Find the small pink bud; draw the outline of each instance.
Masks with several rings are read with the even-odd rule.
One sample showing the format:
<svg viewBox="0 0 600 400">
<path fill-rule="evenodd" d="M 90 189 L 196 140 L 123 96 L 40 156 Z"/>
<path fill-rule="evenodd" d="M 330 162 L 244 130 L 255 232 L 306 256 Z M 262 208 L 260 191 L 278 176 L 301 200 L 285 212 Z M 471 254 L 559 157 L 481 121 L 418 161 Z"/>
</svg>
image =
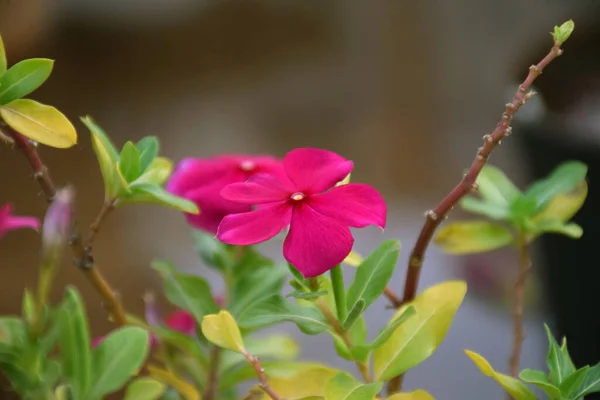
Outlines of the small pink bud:
<svg viewBox="0 0 600 400">
<path fill-rule="evenodd" d="M 49 249 L 58 247 L 66 243 L 68 237 L 72 216 L 72 207 L 74 196 L 73 191 L 68 187 L 57 192 L 54 200 L 46 212 L 42 229 L 42 241 L 45 249 Z"/>
</svg>

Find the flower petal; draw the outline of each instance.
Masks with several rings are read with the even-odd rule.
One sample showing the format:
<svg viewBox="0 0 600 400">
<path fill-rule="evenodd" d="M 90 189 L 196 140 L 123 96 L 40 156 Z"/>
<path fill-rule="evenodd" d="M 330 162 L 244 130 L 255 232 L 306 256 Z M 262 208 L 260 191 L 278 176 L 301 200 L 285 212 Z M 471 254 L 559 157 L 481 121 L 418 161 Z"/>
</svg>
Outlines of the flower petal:
<svg viewBox="0 0 600 400">
<path fill-rule="evenodd" d="M 318 193 L 326 190 L 332 187 L 338 182 L 343 180 L 351 171 L 353 167 L 352 161 L 346 159 L 332 152 L 326 150 L 310 148 L 300 148 L 291 151 L 286 155 L 283 162 L 285 171 L 291 181 L 295 184 L 297 191 L 308 193 Z"/>
<path fill-rule="evenodd" d="M 171 329 L 185 334 L 189 336 L 195 336 L 196 330 L 196 324 L 194 319 L 192 315 L 184 311 L 176 311 L 165 319 L 165 324 Z"/>
<path fill-rule="evenodd" d="M 218 227 L 217 238 L 225 243 L 235 245 L 251 245 L 267 241 L 279 233 L 283 228 L 289 224 L 292 208 L 288 203 L 281 202 L 254 211 L 226 216 Z"/>
<path fill-rule="evenodd" d="M 241 204 L 258 204 L 269 203 L 277 201 L 287 201 L 292 191 L 279 181 L 275 176 L 268 174 L 256 174 L 246 182 L 242 183 L 236 183 L 226 186 L 220 193 L 223 198 L 230 201 Z"/>
<path fill-rule="evenodd" d="M 200 210 L 200 214 L 185 214 L 187 221 L 193 226 L 199 229 L 215 234 L 219 225 L 224 217 L 230 214 L 242 213 L 251 211 L 250 205 L 243 205 L 231 202 L 224 199 L 219 195 L 223 187 L 219 181 L 212 185 L 204 186 L 192 191 L 188 192 L 185 197 L 196 204 Z"/>
<path fill-rule="evenodd" d="M 308 200 L 311 207 L 318 212 L 327 216 L 335 219 L 351 227 L 362 228 L 370 225 L 374 225 L 385 229 L 387 210 L 386 204 L 382 196 L 371 186 L 364 184 L 346 184 L 335 188 L 322 194 L 310 196 Z"/>
<path fill-rule="evenodd" d="M 212 184 L 219 181 L 223 181 L 223 186 L 230 183 L 244 181 L 244 177 L 243 172 L 231 167 L 229 163 L 214 159 L 201 159 L 187 158 L 180 161 L 177 165 L 173 173 L 166 186 L 166 190 L 174 195 L 184 196 L 186 192 L 201 187 Z"/>
<path fill-rule="evenodd" d="M 306 204 L 298 204 L 294 209 L 290 229 L 284 243 L 284 257 L 307 278 L 319 276 L 342 262 L 351 251 L 354 241 L 349 228 L 332 218 L 320 214 Z"/>
</svg>

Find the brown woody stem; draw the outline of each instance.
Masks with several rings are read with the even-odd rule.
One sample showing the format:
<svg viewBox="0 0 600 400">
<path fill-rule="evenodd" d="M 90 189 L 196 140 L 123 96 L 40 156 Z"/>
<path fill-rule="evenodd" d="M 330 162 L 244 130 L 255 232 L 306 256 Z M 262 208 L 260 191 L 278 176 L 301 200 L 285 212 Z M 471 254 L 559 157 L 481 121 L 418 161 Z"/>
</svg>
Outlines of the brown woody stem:
<svg viewBox="0 0 600 400">
<path fill-rule="evenodd" d="M 246 352 L 243 352 L 244 357 L 246 358 L 252 367 L 254 369 L 259 381 L 259 387 L 273 400 L 281 400 L 280 396 L 279 396 L 269 384 L 268 379 L 258 357 L 253 356 Z"/>
<path fill-rule="evenodd" d="M 77 227 L 77 221 L 72 223 L 69 245 L 74 255 L 75 263 L 93 285 L 96 290 L 103 298 L 106 306 L 115 323 L 121 326 L 126 324 L 125 312 L 120 300 L 115 292 L 103 276 L 98 268 L 95 267 L 94 260 L 91 253 L 91 248 L 85 248 L 80 232 Z M 3 126 L 4 131 L 12 138 L 16 146 L 25 156 L 33 172 L 34 177 L 41 189 L 48 203 L 52 202 L 56 194 L 56 190 L 47 168 L 38 154 L 35 146 L 29 139 L 8 127 Z"/>
<path fill-rule="evenodd" d="M 505 105 L 505 109 L 500 120 L 493 131 L 483 137 L 484 142 L 483 146 L 478 148 L 476 155 L 468 171 L 454 188 L 435 208 L 425 212 L 425 221 L 409 257 L 404 289 L 401 305 L 414 300 L 418 287 L 425 253 L 437 228 L 462 198 L 469 193 L 477 190 L 476 179 L 493 151 L 505 137 L 510 135 L 512 129 L 510 125 L 512 118 L 523 105 L 535 94 L 530 88 L 534 81 L 542 72 L 547 65 L 563 53 L 560 42 L 555 42 L 548 54 L 538 64 L 530 66 L 528 75 L 519 87 L 511 102 Z M 396 377 L 392 379 L 394 392 L 402 390 L 402 380 Z"/>
<path fill-rule="evenodd" d="M 518 240 L 519 258 L 519 270 L 517 279 L 514 288 L 514 292 L 513 319 L 514 323 L 513 346 L 510 358 L 510 372 L 512 377 L 517 377 L 519 368 L 519 364 L 523 341 L 525 336 L 523 324 L 523 320 L 525 296 L 525 289 L 526 283 L 531 267 L 531 263 L 528 251 L 528 245 L 526 240 L 521 234 Z"/>
</svg>

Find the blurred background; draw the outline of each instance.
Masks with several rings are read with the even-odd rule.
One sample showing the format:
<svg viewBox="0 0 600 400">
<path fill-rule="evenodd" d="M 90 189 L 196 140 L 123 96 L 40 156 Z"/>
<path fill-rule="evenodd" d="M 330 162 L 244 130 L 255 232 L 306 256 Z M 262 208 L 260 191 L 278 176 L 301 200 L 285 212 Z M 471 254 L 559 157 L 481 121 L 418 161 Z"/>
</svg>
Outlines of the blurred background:
<svg viewBox="0 0 600 400">
<path fill-rule="evenodd" d="M 565 56 L 558 59 L 539 80 L 540 95 L 523 109 L 513 134 L 491 159 L 521 186 L 549 172 L 558 162 L 575 157 L 593 164 L 600 153 L 598 35 L 594 27 L 600 19 L 599 8 L 594 1 L 510 0 L 496 1 L 317 0 L 0 0 L 0 29 L 11 64 L 25 57 L 47 57 L 57 60 L 50 80 L 30 97 L 56 106 L 75 122 L 79 132 L 79 145 L 67 151 L 39 148 L 57 184 L 77 187 L 79 221 L 85 225 L 97 214 L 103 199 L 103 188 L 88 133 L 77 118 L 90 113 L 118 144 L 148 135 L 159 136 L 163 154 L 175 160 L 188 156 L 203 157 L 225 152 L 284 154 L 294 147 L 325 147 L 356 161 L 352 180 L 374 184 L 388 200 L 390 215 L 385 233 L 368 229 L 357 232 L 358 251 L 369 253 L 383 238 L 401 238 L 405 250 L 391 287 L 401 292 L 407 255 L 415 240 L 426 209 L 433 207 L 463 175 L 484 135 L 493 129 L 528 66 L 550 49 L 552 27 L 573 17 L 577 30 L 565 47 Z M 469 279 L 469 292 L 447 337 L 435 355 L 407 375 L 405 389 L 423 388 L 439 399 L 501 398 L 503 392 L 489 379 L 482 376 L 463 353 L 464 348 L 481 353 L 496 367 L 505 372 L 512 339 L 511 312 L 506 306 L 504 281 L 513 279 L 517 258 L 513 251 L 499 251 L 475 257 L 452 257 L 430 248 L 420 288 L 449 279 Z M 558 334 L 568 334 L 570 346 L 597 346 L 598 328 L 581 325 L 589 316 L 583 306 L 572 312 L 578 302 L 594 303 L 598 277 L 594 270 L 595 213 L 588 209 L 596 195 L 592 168 L 584 225 L 586 233 L 575 251 L 568 239 L 554 238 L 537 248 L 534 267 L 542 278 L 528 307 L 523 367 L 544 368 L 547 345 L 542 322 L 547 321 Z M 95 258 L 132 312 L 142 312 L 144 290 L 159 290 L 161 284 L 148 265 L 155 258 L 171 259 L 184 270 L 207 274 L 194 252 L 184 217 L 171 210 L 145 206 L 116 210 L 96 240 Z M 22 230 L 7 236 L 0 245 L 0 313 L 18 312 L 23 288 L 35 282 L 38 236 Z M 0 147 L 0 203 L 14 202 L 18 214 L 43 216 L 45 206 L 22 157 L 6 147 Z M 55 294 L 58 299 L 65 284 L 75 284 L 86 292 L 95 335 L 111 329 L 97 296 L 66 259 Z M 336 358 L 328 336 L 302 338 L 302 356 L 343 366 L 347 363 Z M 389 311 L 367 314 L 369 326 L 381 326 L 392 316 Z M 597 353 L 583 349 L 575 357 L 578 364 L 599 362 Z M 276 245 L 266 246 L 265 251 L 281 257 Z M 301 339 L 293 326 L 281 327 Z"/>
</svg>

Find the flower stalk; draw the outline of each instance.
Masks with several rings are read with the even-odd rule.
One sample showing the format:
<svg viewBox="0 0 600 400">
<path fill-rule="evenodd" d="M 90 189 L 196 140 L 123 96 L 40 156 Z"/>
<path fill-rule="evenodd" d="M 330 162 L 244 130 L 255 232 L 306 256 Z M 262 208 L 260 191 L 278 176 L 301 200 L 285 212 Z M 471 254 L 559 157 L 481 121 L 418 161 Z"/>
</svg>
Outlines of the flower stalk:
<svg viewBox="0 0 600 400">
<path fill-rule="evenodd" d="M 531 261 L 529 255 L 529 247 L 525 235 L 521 233 L 517 241 L 517 245 L 519 250 L 519 270 L 517 279 L 514 287 L 513 322 L 513 327 L 514 331 L 513 338 L 513 346 L 510 358 L 510 374 L 514 377 L 518 377 L 521 351 L 523 342 L 525 337 L 523 322 L 525 295 L 525 289 L 526 283 L 531 267 Z"/>
<path fill-rule="evenodd" d="M 340 265 L 337 266 L 330 270 L 330 275 L 332 284 L 333 294 L 335 301 L 338 320 L 343 322 L 346 317 L 347 313 L 346 300 L 345 290 L 343 277 L 343 273 Z"/>
</svg>

